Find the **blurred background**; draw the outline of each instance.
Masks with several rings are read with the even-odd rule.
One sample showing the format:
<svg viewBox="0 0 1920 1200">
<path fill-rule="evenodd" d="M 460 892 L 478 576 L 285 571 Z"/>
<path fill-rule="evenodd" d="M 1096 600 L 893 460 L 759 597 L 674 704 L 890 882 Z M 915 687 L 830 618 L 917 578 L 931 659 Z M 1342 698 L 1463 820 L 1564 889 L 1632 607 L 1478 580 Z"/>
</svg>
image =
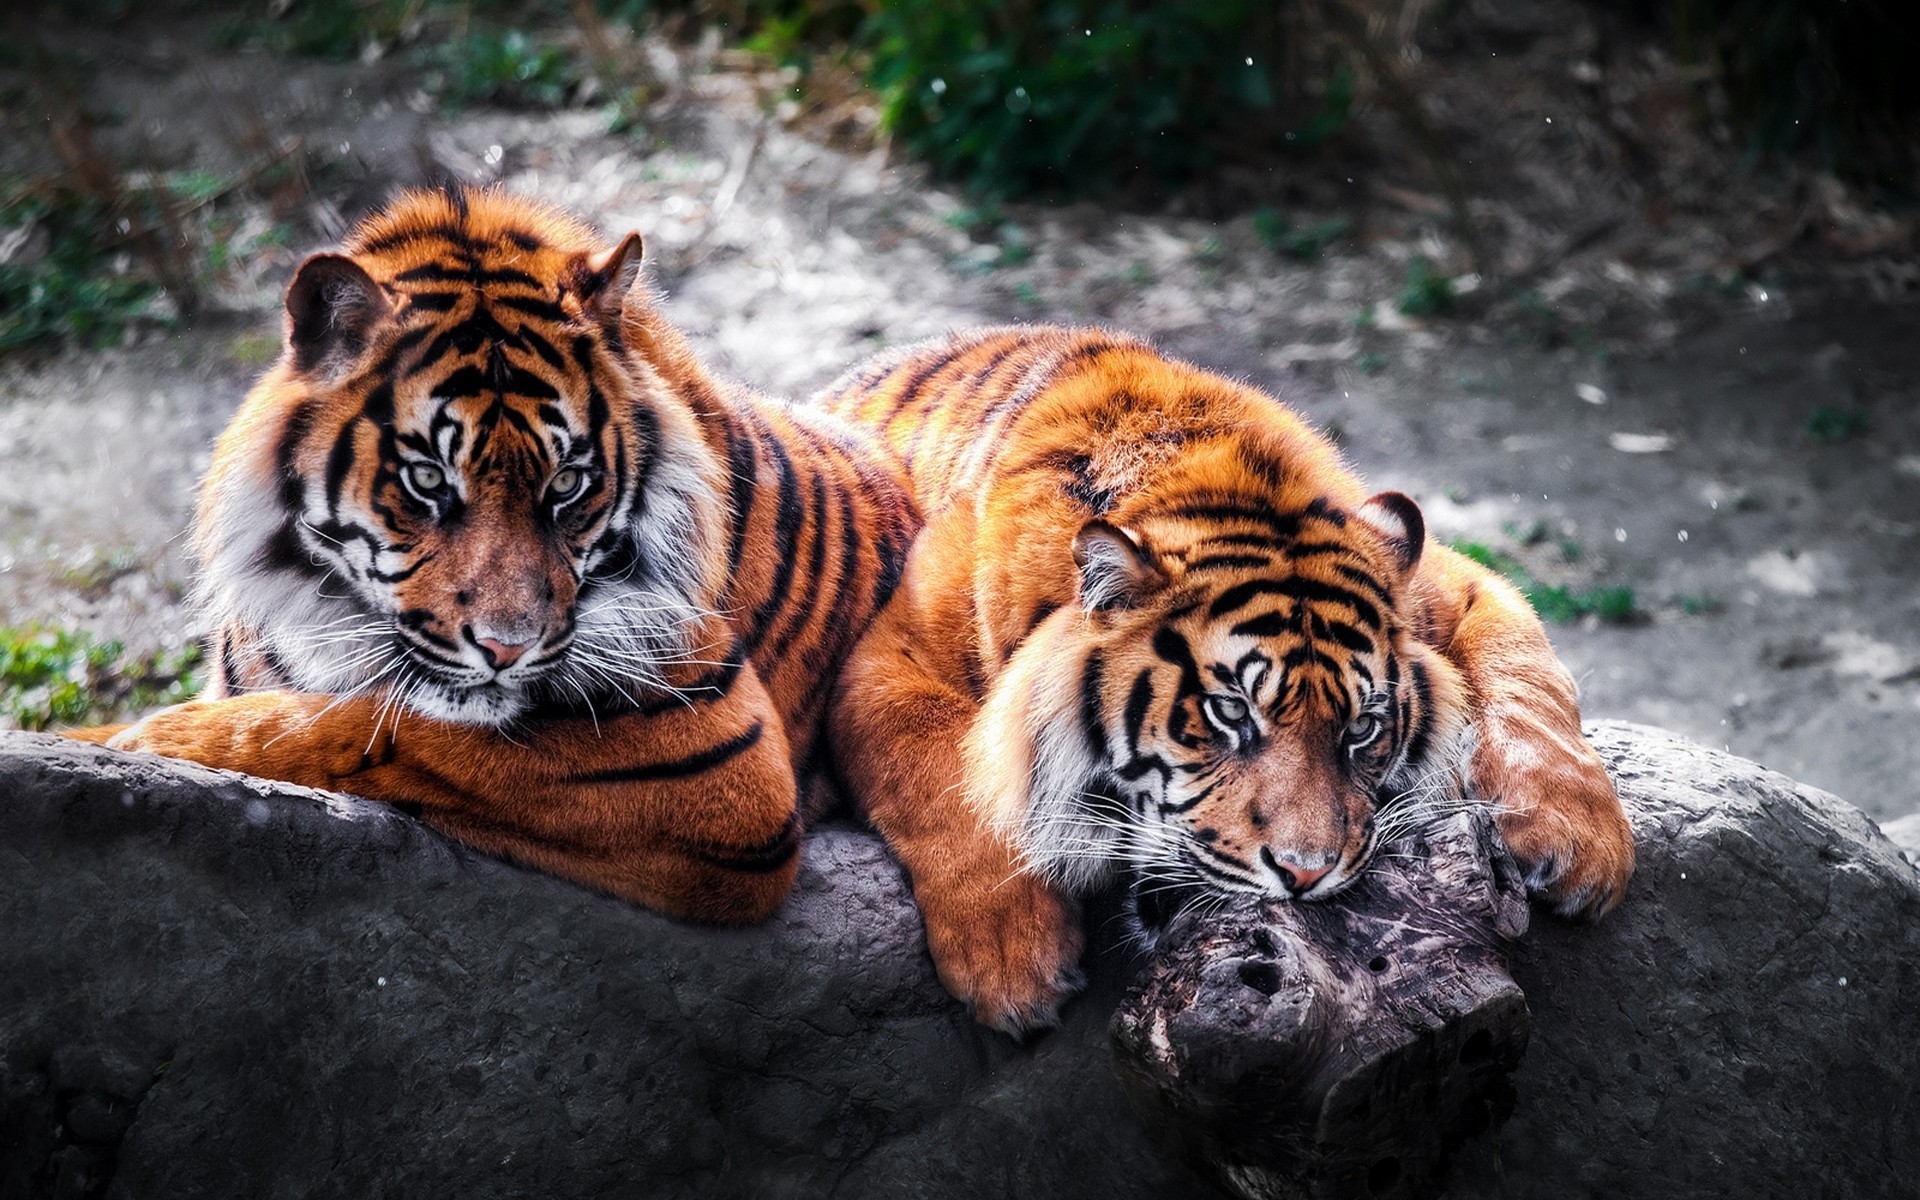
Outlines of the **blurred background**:
<svg viewBox="0 0 1920 1200">
<path fill-rule="evenodd" d="M 1290 399 L 1374 482 L 1414 493 L 1437 534 L 1521 584 L 1581 682 L 1586 713 L 1652 722 L 1838 792 L 1884 820 L 1920 810 L 1920 78 L 1920 7 L 1901 0 L 1184 0 L 864 0 L 553 0 L 518 4 L 440 0 L 81 0 L 10 6 L 0 57 L 0 723 L 34 728 L 107 719 L 192 694 L 199 660 L 182 539 L 212 440 L 278 347 L 280 293 L 296 264 L 406 184 L 498 181 L 580 212 L 610 234 L 638 228 L 667 310 L 721 373 L 797 399 L 872 351 L 986 321 L 1104 322 Z"/>
</svg>

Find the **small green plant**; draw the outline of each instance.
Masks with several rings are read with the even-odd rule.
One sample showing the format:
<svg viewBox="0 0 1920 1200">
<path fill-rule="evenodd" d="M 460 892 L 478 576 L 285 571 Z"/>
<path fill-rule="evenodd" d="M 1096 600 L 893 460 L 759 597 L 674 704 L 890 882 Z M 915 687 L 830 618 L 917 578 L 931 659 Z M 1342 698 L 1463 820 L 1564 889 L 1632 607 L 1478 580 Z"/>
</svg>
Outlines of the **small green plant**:
<svg viewBox="0 0 1920 1200">
<path fill-rule="evenodd" d="M 41 730 L 52 726 L 102 722 L 148 708 L 184 701 L 200 689 L 196 673 L 202 655 L 197 644 L 140 655 L 128 655 L 120 641 L 99 641 L 88 633 L 29 626 L 0 630 L 0 715 L 24 729 Z"/>
<path fill-rule="evenodd" d="M 1543 520 L 1535 519 L 1524 522 L 1507 522 L 1502 525 L 1503 532 L 1516 543 L 1523 546 L 1535 545 L 1545 540 L 1548 533 L 1547 525 Z"/>
<path fill-rule="evenodd" d="M 1318 259 L 1326 248 L 1344 238 L 1352 229 L 1351 219 L 1338 217 L 1296 228 L 1288 217 L 1270 208 L 1256 210 L 1252 217 L 1256 234 L 1271 252 L 1308 263 Z"/>
<path fill-rule="evenodd" d="M 1417 317 L 1443 316 L 1453 308 L 1455 295 L 1451 277 L 1437 270 L 1426 256 L 1416 255 L 1409 264 L 1406 281 L 1396 300 L 1396 306 L 1402 314 Z"/>
<path fill-rule="evenodd" d="M 1838 409 L 1826 406 L 1818 406 L 1809 415 L 1806 427 L 1809 433 L 1818 440 L 1825 442 L 1837 442 L 1865 435 L 1870 428 L 1867 414 L 1854 410 Z"/>
<path fill-rule="evenodd" d="M 1640 618 L 1634 589 L 1624 586 L 1599 586 L 1576 590 L 1560 584 L 1548 584 L 1540 580 L 1514 555 L 1468 539 L 1448 543 L 1455 551 L 1506 578 L 1516 586 L 1543 620 L 1555 623 L 1570 623 L 1583 617 L 1591 616 L 1605 623 L 1629 623 Z"/>
<path fill-rule="evenodd" d="M 1002 206 L 996 202 L 988 201 L 980 204 L 963 207 L 947 216 L 944 221 L 949 227 L 963 231 L 976 240 L 987 240 L 1005 221 Z"/>
<path fill-rule="evenodd" d="M 1709 594 L 1677 594 L 1671 599 L 1685 614 L 1691 616 L 1708 614 L 1720 611 L 1723 606 L 1717 598 Z"/>
</svg>

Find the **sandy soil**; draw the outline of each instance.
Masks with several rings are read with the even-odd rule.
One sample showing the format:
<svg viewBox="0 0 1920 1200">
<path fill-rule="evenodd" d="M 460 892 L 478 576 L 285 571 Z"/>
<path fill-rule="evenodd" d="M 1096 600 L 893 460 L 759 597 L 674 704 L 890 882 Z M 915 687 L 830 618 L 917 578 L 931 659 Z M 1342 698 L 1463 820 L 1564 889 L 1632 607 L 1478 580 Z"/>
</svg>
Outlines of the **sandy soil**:
<svg viewBox="0 0 1920 1200">
<path fill-rule="evenodd" d="M 1144 216 L 1093 205 L 1009 207 L 991 221 L 878 151 L 829 146 L 819 124 L 780 110 L 779 83 L 698 53 L 652 52 L 669 92 L 638 134 L 610 135 L 600 111 L 443 113 L 392 63 L 324 64 L 211 53 L 197 40 L 112 30 L 64 32 L 113 65 L 100 82 L 166 160 L 228 171 L 245 165 L 232 115 L 302 138 L 312 200 L 291 218 L 293 245 L 251 249 L 216 287 L 211 313 L 125 347 L 0 365 L 0 614 L 94 629 L 139 647 L 175 643 L 198 632 L 181 599 L 191 576 L 181 543 L 208 448 L 272 347 L 279 289 L 297 261 L 394 188 L 444 171 L 549 197 L 613 231 L 641 229 L 668 310 L 720 370 L 777 394 L 799 397 L 871 351 L 981 321 L 1100 322 L 1151 337 L 1167 350 L 1287 396 L 1340 441 L 1370 480 L 1415 494 L 1437 533 L 1511 552 L 1552 583 L 1631 586 L 1644 618 L 1628 625 L 1555 625 L 1554 642 L 1580 678 L 1588 714 L 1654 722 L 1834 791 L 1884 820 L 1920 810 L 1920 417 L 1916 309 L 1846 284 L 1846 272 L 1784 271 L 1778 284 L 1691 295 L 1660 271 L 1602 249 L 1545 275 L 1532 310 L 1507 303 L 1423 323 L 1399 316 L 1391 303 L 1414 253 L 1457 259 L 1432 215 L 1400 205 L 1315 262 L 1271 253 L 1250 217 Z M 1862 413 L 1865 432 L 1829 442 L 1808 431 L 1816 408 Z M 1296 221 L 1340 214 L 1337 180 L 1318 179 Z M 1550 307 L 1598 294 L 1601 316 L 1568 332 Z"/>
</svg>

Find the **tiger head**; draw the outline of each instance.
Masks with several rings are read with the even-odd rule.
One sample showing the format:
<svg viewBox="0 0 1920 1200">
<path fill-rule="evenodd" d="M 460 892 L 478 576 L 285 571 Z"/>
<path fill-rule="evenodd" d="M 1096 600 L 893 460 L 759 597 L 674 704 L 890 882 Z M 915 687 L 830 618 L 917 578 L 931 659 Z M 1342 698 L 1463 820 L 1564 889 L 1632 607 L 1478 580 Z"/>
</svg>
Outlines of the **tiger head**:
<svg viewBox="0 0 1920 1200">
<path fill-rule="evenodd" d="M 1382 805 L 1424 785 L 1438 787 L 1458 756 L 1462 683 L 1445 659 L 1416 639 L 1401 611 L 1426 534 L 1418 507 L 1391 491 L 1345 511 L 1320 498 L 1290 512 L 1229 497 L 1139 512 L 1124 524 L 1096 518 L 1079 530 L 1072 549 L 1079 569 L 1078 601 L 1051 614 L 1026 638 L 992 688 L 966 745 L 975 803 L 1008 831 L 1031 865 L 1074 891 L 1097 886 L 1120 867 L 1130 879 L 1137 914 L 1148 929 L 1195 897 L 1241 892 L 1276 899 L 1318 899 L 1353 882 L 1382 838 Z"/>
<path fill-rule="evenodd" d="M 377 689 L 424 715 L 461 723 L 501 725 L 537 706 L 643 693 L 692 651 L 721 572 L 719 466 L 686 402 L 638 342 L 644 299 L 628 296 L 641 264 L 638 234 L 604 249 L 586 227 L 541 206 L 492 191 L 409 192 L 355 229 L 343 253 L 314 255 L 301 266 L 286 293 L 286 352 L 253 390 L 219 445 L 203 492 L 196 536 L 203 606 L 222 629 L 242 631 L 255 683 L 230 678 L 228 689 L 271 684 L 327 694 Z"/>
</svg>

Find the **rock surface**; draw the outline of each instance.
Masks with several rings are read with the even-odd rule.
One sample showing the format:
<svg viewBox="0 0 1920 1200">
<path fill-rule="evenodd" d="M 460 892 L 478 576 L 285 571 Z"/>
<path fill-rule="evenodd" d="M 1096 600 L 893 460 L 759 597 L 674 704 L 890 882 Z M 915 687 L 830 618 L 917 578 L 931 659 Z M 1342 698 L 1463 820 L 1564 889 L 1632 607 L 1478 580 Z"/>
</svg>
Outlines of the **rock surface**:
<svg viewBox="0 0 1920 1200">
<path fill-rule="evenodd" d="M 1026 1048 L 975 1028 L 935 982 L 901 874 L 870 834 L 827 828 L 814 836 L 798 892 L 772 924 L 746 932 L 695 929 L 468 852 L 379 807 L 33 736 L 8 735 L 0 747 L 0 1196 L 434 1196 L 1189 1196 L 1209 1187 L 1141 1132 L 1109 1067 L 1107 1022 L 1137 964 L 1109 950 L 1063 1029 Z M 1641 839 L 1640 868 L 1623 908 L 1596 928 L 1536 917 L 1512 964 L 1533 1014 L 1512 1120 L 1454 1164 L 1457 1196 L 1912 1195 L 1920 1167 L 1920 875 L 1859 811 L 1756 766 L 1641 728 L 1601 724 L 1594 736 L 1619 781 Z"/>
<path fill-rule="evenodd" d="M 1909 1197 L 1920 1195 L 1920 874 L 1857 808 L 1745 760 L 1709 751 L 1647 727 L 1604 722 L 1589 731 L 1613 774 L 1636 831 L 1638 867 L 1625 902 L 1596 927 L 1580 927 L 1538 915 L 1510 964 L 1533 1013 L 1532 1042 L 1515 1079 L 1518 1095 L 1513 1118 L 1471 1163 L 1456 1162 L 1452 1189 L 1461 1196 L 1761 1197 L 1766 1196 Z"/>
</svg>

